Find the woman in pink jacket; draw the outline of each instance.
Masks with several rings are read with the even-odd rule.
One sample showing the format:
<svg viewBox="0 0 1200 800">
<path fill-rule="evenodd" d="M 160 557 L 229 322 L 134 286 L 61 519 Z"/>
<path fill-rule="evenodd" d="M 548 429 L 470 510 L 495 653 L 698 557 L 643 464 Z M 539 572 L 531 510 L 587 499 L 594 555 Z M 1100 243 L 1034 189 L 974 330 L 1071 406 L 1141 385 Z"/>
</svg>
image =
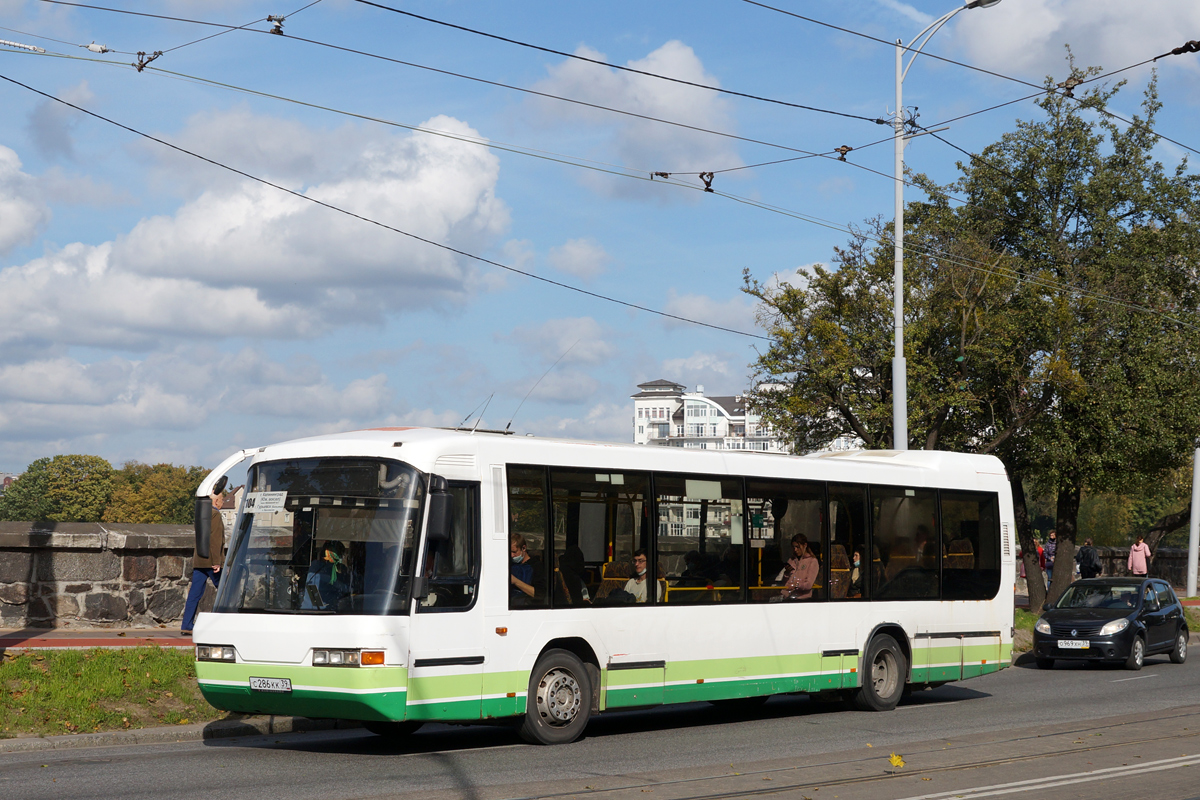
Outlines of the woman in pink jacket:
<svg viewBox="0 0 1200 800">
<path fill-rule="evenodd" d="M 1131 547 L 1127 565 L 1130 572 L 1136 576 L 1146 576 L 1148 569 L 1148 562 L 1150 555 L 1149 547 L 1144 543 L 1144 537 L 1140 533 L 1137 537 L 1137 542 Z"/>
</svg>

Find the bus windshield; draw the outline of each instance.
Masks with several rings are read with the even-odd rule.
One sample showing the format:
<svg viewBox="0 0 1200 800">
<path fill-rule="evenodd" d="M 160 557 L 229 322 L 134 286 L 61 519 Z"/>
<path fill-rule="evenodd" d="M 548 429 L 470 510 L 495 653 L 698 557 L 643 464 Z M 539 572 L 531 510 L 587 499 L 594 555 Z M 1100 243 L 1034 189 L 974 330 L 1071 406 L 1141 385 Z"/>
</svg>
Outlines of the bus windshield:
<svg viewBox="0 0 1200 800">
<path fill-rule="evenodd" d="M 310 458 L 260 463 L 252 468 L 227 557 L 214 612 L 322 614 L 405 614 L 408 610 L 409 591 L 425 490 L 421 474 L 406 464 L 390 460 L 358 458 Z"/>
</svg>

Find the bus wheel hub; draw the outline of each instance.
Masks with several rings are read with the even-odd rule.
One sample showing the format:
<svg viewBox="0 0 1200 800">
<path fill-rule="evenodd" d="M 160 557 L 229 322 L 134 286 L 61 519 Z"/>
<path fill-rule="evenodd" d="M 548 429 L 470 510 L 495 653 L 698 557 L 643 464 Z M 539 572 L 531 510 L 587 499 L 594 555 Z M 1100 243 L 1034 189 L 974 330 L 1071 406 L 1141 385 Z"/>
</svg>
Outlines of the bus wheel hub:
<svg viewBox="0 0 1200 800">
<path fill-rule="evenodd" d="M 578 683 L 570 673 L 560 669 L 555 669 L 547 673 L 538 685 L 537 702 L 539 713 L 553 724 L 565 724 L 571 722 L 577 715 L 582 703 L 582 694 Z"/>
</svg>

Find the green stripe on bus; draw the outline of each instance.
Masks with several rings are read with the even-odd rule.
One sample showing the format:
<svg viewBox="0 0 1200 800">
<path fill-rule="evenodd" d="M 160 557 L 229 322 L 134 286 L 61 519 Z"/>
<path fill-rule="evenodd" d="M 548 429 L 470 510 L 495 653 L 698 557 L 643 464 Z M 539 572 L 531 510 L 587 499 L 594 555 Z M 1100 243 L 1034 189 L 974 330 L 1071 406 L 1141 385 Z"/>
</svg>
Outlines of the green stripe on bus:
<svg viewBox="0 0 1200 800">
<path fill-rule="evenodd" d="M 228 664 L 215 662 L 197 661 L 196 666 L 197 678 L 202 683 L 212 680 L 225 682 L 234 681 L 249 684 L 249 677 L 270 677 L 290 679 L 294 687 L 299 686 L 351 690 L 394 689 L 403 690 L 407 684 L 407 669 L 402 667 L 317 667 L 281 664 L 248 664 L 244 663 Z"/>
<path fill-rule="evenodd" d="M 294 715 L 321 718 L 386 721 L 404 719 L 406 710 L 405 691 L 360 694 L 306 690 L 294 690 L 290 693 L 274 693 L 254 691 L 247 686 L 201 684 L 200 689 L 206 700 L 219 709 L 250 714 Z"/>
</svg>

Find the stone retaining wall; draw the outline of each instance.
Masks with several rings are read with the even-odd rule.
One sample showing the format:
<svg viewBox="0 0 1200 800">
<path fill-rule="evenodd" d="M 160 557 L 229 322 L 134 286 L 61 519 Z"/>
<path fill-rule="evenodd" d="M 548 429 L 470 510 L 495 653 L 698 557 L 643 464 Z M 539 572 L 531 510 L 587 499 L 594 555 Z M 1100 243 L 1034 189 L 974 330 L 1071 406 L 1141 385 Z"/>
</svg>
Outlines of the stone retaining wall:
<svg viewBox="0 0 1200 800">
<path fill-rule="evenodd" d="M 191 574 L 194 534 L 190 525 L 127 525 L 100 523 L 0 523 L 0 628 L 143 627 L 176 626 L 181 619 Z M 200 609 L 211 609 L 214 591 L 209 583 Z"/>
<path fill-rule="evenodd" d="M 148 628 L 176 626 L 181 619 L 191 574 L 194 534 L 190 525 L 126 525 L 99 523 L 0 523 L 0 628 L 64 628 L 77 627 Z M 1166 579 L 1175 587 L 1186 586 L 1187 554 L 1184 548 L 1159 548 L 1149 574 Z M 1097 547 L 1106 575 L 1126 575 L 1128 547 Z M 199 609 L 210 610 L 215 592 L 209 583 Z"/>
</svg>

